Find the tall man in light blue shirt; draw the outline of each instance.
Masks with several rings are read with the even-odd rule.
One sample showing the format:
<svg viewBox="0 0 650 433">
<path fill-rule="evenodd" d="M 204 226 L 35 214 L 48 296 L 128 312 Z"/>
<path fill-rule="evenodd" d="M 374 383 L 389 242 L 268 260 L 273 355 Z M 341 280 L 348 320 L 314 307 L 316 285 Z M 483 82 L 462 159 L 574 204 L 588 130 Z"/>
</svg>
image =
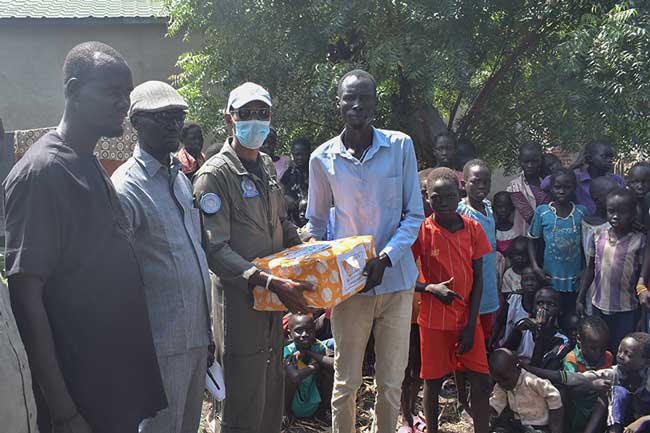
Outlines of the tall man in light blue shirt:
<svg viewBox="0 0 650 433">
<path fill-rule="evenodd" d="M 307 215 L 308 220 L 307 231 L 312 238 L 323 239 L 327 230 L 330 207 L 334 207 L 333 237 L 337 239 L 354 235 L 373 235 L 378 256 L 366 264 L 367 283 L 364 292 L 338 305 L 332 311 L 332 328 L 336 344 L 335 381 L 332 402 L 332 433 L 354 433 L 355 427 L 356 393 L 362 381 L 361 368 L 366 345 L 372 330 L 375 340 L 377 398 L 372 432 L 391 433 L 395 431 L 400 404 L 401 386 L 408 357 L 413 291 L 418 272 L 411 250 L 424 216 L 415 155 L 412 140 L 401 132 L 382 130 L 371 127 L 377 103 L 375 79 L 365 71 L 356 70 L 348 73 L 339 82 L 338 101 L 345 128 L 341 134 L 318 147 L 311 155 Z"/>
<path fill-rule="evenodd" d="M 169 407 L 143 423 L 140 431 L 144 433 L 196 433 L 199 426 L 211 338 L 210 323 L 211 287 L 207 259 L 201 245 L 201 233 L 199 211 L 194 205 L 191 183 L 181 170 L 181 163 L 171 154 L 178 149 L 187 105 L 180 95 L 169 84 L 157 81 L 148 81 L 135 88 L 131 94 L 130 119 L 138 133 L 138 144 L 131 158 L 118 168 L 111 178 L 133 229 L 135 252 L 142 265 L 142 272 L 154 343 Z"/>
</svg>

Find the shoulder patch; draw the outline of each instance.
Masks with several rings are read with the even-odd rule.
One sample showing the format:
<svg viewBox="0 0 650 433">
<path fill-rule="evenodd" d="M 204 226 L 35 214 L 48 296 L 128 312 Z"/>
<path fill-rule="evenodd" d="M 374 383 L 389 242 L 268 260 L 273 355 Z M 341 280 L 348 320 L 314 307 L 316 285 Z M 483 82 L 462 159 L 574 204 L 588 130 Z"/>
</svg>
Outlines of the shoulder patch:
<svg viewBox="0 0 650 433">
<path fill-rule="evenodd" d="M 199 201 L 199 205 L 201 210 L 207 215 L 214 215 L 220 210 L 221 206 L 221 199 L 217 194 L 213 193 L 206 193 L 201 196 Z"/>
</svg>

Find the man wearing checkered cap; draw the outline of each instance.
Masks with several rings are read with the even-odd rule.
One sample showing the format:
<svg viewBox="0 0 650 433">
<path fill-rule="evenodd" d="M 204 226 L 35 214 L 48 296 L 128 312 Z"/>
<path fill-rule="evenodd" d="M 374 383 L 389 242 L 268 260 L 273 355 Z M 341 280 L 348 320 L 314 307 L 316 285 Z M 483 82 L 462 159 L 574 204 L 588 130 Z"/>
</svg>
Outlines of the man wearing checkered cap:
<svg viewBox="0 0 650 433">
<path fill-rule="evenodd" d="M 181 164 L 172 154 L 178 150 L 187 104 L 171 85 L 159 81 L 147 81 L 132 90 L 129 117 L 138 134 L 138 143 L 131 158 L 118 168 L 111 178 L 133 229 L 135 251 L 142 264 L 144 285 L 154 341 L 169 407 L 142 425 L 141 433 L 197 433 L 200 419 L 205 378 L 211 340 L 210 323 L 211 285 L 206 257 L 202 249 L 198 209 L 193 206 L 192 185 L 181 169 Z"/>
<path fill-rule="evenodd" d="M 271 254 L 300 243 L 296 228 L 287 218 L 284 200 L 271 157 L 258 151 L 269 132 L 271 116 L 271 97 L 265 89 L 255 83 L 245 83 L 231 91 L 224 118 L 233 135 L 227 139 L 220 153 L 209 159 L 195 175 L 194 194 L 201 211 L 204 244 L 210 268 L 218 278 L 215 285 L 214 326 L 219 358 L 224 368 L 226 396 L 222 409 L 220 432 L 225 433 L 280 433 L 283 410 L 284 391 L 282 312 L 263 312 L 253 310 L 253 286 L 267 287 L 278 295 L 281 301 L 292 311 L 305 311 L 306 307 L 302 292 L 309 289 L 305 284 L 282 278 L 275 278 L 254 266 L 250 260 Z"/>
</svg>

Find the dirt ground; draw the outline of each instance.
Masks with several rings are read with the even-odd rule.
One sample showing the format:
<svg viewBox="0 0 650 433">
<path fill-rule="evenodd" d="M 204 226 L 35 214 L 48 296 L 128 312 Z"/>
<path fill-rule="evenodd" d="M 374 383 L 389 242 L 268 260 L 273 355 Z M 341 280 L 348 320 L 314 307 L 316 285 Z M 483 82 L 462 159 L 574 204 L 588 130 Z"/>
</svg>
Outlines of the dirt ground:
<svg viewBox="0 0 650 433">
<path fill-rule="evenodd" d="M 369 433 L 373 416 L 373 410 L 375 394 L 372 378 L 365 378 L 362 386 L 358 394 L 357 433 Z M 469 433 L 473 431 L 472 427 L 468 424 L 460 419 L 455 409 L 455 399 L 447 399 L 441 398 L 441 418 L 440 433 Z M 327 433 L 331 432 L 331 427 L 323 422 L 308 419 L 306 420 L 295 420 L 288 425 L 283 431 L 283 433 Z M 199 433 L 214 433 L 208 422 L 211 404 L 206 399 L 204 402 L 202 420 Z M 418 409 L 421 409 L 420 402 L 418 402 Z"/>
</svg>

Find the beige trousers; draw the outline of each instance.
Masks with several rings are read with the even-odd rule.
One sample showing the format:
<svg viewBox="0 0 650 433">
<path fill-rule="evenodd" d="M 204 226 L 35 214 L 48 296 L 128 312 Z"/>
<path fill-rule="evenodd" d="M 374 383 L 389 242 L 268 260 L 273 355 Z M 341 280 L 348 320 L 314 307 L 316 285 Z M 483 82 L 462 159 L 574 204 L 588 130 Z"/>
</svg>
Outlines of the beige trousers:
<svg viewBox="0 0 650 433">
<path fill-rule="evenodd" d="M 371 331 L 374 333 L 375 365 L 375 383 L 377 392 L 374 418 L 371 433 L 395 433 L 400 407 L 401 386 L 408 360 L 409 341 L 412 307 L 413 290 L 409 290 L 374 296 L 356 295 L 335 307 L 332 312 L 331 323 L 336 346 L 334 386 L 332 400 L 332 433 L 355 433 L 357 391 L 362 382 L 362 364 L 365 350 Z"/>
</svg>

